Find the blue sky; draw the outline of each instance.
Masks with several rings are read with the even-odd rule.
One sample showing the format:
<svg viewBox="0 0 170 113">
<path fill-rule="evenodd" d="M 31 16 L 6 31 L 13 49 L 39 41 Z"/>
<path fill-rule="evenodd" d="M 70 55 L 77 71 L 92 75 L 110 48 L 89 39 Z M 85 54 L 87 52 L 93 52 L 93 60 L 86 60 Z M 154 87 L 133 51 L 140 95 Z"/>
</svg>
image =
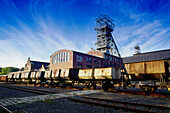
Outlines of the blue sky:
<svg viewBox="0 0 170 113">
<path fill-rule="evenodd" d="M 94 42 L 96 41 L 95 20 L 98 16 L 103 14 L 107 15 L 114 20 L 115 26 L 115 30 L 112 34 L 114 38 L 122 56 L 130 56 L 134 54 L 134 47 L 137 43 L 141 47 L 141 51 L 144 52 L 155 51 L 165 49 L 170 49 L 170 0 L 0 0 L 0 67 L 12 66 L 19 67 L 23 67 L 26 62 L 28 57 L 31 57 L 32 60 L 50 61 L 50 55 L 56 51 L 60 49 L 69 49 L 79 51 L 84 53 L 88 52 L 90 47 L 95 48 Z"/>
</svg>

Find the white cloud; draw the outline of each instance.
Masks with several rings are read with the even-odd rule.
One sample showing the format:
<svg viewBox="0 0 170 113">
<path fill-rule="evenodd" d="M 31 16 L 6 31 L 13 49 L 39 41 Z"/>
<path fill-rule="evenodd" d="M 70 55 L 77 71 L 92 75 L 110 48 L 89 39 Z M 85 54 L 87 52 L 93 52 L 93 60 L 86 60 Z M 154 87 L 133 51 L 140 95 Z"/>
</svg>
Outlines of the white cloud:
<svg viewBox="0 0 170 113">
<path fill-rule="evenodd" d="M 141 48 L 141 52 L 146 52 L 159 50 L 163 49 L 167 49 L 170 48 L 170 42 L 168 38 L 167 39 L 167 34 L 169 30 L 170 29 L 164 28 L 163 29 L 161 22 L 156 20 L 152 23 L 141 23 L 137 25 L 131 25 L 121 28 L 118 29 L 119 32 L 120 30 L 120 34 L 116 33 L 115 35 L 117 40 L 118 40 L 118 46 L 121 48 L 120 51 L 123 57 L 127 56 L 131 56 L 134 54 L 135 54 L 134 48 L 138 43 Z M 126 30 L 127 28 L 127 32 Z M 124 32 L 125 30 L 125 34 Z"/>
<path fill-rule="evenodd" d="M 0 31 L 3 31 L 5 38 L 6 36 L 5 40 L 0 40 L 0 46 L 1 44 L 0 53 L 0 57 L 1 57 L 0 61 L 0 65 L 1 67 L 8 66 L 12 66 L 21 67 L 25 64 L 28 57 L 32 57 L 30 58 L 34 60 L 50 61 L 50 59 L 49 59 L 51 54 L 59 49 L 76 49 L 77 47 L 75 43 L 69 40 L 70 39 L 63 36 L 58 32 L 56 31 L 57 27 L 52 26 L 48 26 L 46 23 L 42 24 L 43 23 L 39 24 L 38 25 L 36 28 L 31 28 L 26 25 L 22 23 L 20 23 L 20 28 L 16 28 L 12 26 L 10 26 L 9 25 L 8 30 L 1 28 Z"/>
</svg>

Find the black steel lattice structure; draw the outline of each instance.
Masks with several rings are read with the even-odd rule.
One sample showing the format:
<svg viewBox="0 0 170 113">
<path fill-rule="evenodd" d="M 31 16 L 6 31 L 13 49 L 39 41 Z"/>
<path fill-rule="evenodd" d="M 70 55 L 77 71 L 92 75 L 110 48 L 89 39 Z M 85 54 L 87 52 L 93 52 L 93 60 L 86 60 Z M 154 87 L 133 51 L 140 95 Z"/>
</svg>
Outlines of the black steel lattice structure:
<svg viewBox="0 0 170 113">
<path fill-rule="evenodd" d="M 115 31 L 114 30 L 115 24 L 114 24 L 112 19 L 105 15 L 103 15 L 99 16 L 96 20 L 96 26 L 95 30 L 97 31 L 97 42 L 94 44 L 97 45 L 97 50 L 113 55 L 116 55 L 120 57 L 120 54 L 117 47 L 115 42 L 112 36 L 111 32 Z"/>
<path fill-rule="evenodd" d="M 96 20 L 96 26 L 95 30 L 97 31 L 97 42 L 94 44 L 97 45 L 97 50 L 100 51 L 104 52 L 108 54 L 115 55 L 119 57 L 121 57 L 121 56 L 118 49 L 113 37 L 112 38 L 112 34 L 111 34 L 114 30 L 115 24 L 114 24 L 112 19 L 106 15 L 103 15 L 99 16 Z M 129 80 L 129 77 L 126 70 L 125 66 L 123 64 L 123 79 L 125 74 Z"/>
</svg>

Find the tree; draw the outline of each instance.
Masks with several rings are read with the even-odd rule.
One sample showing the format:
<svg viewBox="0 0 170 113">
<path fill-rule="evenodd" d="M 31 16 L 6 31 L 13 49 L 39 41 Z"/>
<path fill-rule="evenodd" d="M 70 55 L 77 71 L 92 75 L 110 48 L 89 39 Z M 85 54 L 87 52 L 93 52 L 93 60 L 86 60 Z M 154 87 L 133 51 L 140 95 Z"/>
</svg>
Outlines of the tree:
<svg viewBox="0 0 170 113">
<path fill-rule="evenodd" d="M 10 73 L 10 72 L 14 72 L 19 71 L 19 68 L 11 67 L 4 67 L 6 68 L 2 68 L 0 74 L 0 75 L 4 75 Z"/>
</svg>

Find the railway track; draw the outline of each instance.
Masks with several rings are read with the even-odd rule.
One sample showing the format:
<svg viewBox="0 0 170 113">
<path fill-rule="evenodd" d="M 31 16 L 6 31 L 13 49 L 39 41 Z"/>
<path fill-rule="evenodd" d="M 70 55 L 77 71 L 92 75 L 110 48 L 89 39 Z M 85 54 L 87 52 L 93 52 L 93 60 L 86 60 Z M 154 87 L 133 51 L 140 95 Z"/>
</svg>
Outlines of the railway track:
<svg viewBox="0 0 170 113">
<path fill-rule="evenodd" d="M 18 90 L 32 93 L 43 95 L 49 94 L 53 94 L 58 93 L 58 92 L 40 89 L 38 89 L 22 87 L 22 85 L 20 86 L 13 85 L 7 84 L 1 84 L 0 87 L 6 87 L 6 88 Z M 149 96 L 161 97 L 165 97 L 170 98 L 170 97 L 169 93 L 165 94 L 165 93 L 162 94 L 160 93 L 161 94 L 157 93 L 159 94 L 154 93 L 150 95 L 146 95 L 145 93 L 137 91 L 130 91 L 126 90 L 124 91 L 119 89 L 113 90 L 115 89 L 111 89 L 107 92 L 110 92 L 122 94 L 138 95 Z M 77 87 L 68 87 L 63 89 L 81 90 L 89 90 L 81 86 L 79 88 L 79 86 Z M 102 91 L 102 89 L 97 89 L 97 91 Z M 56 87 L 59 88 L 61 87 Z"/>
<path fill-rule="evenodd" d="M 0 85 L 0 87 L 4 87 L 9 89 L 20 90 L 21 91 L 33 93 L 41 95 L 54 94 L 58 92 L 48 91 L 39 89 L 29 88 L 24 87 L 20 86 L 4 85 Z"/>
<path fill-rule="evenodd" d="M 166 111 L 170 112 L 170 107 L 160 106 L 156 105 L 144 104 L 135 103 L 127 102 L 118 101 L 105 99 L 96 98 L 87 96 L 82 96 L 77 98 L 73 97 L 68 97 L 69 100 L 82 103 L 95 105 L 105 107 L 109 107 L 113 109 L 121 109 L 125 111 L 129 111 L 146 113 L 164 113 L 162 112 Z"/>
<path fill-rule="evenodd" d="M 0 113 L 13 113 L 5 107 L 1 105 L 0 106 Z"/>
<path fill-rule="evenodd" d="M 107 91 L 109 92 L 122 94 L 138 95 L 147 96 L 162 97 L 165 98 L 163 97 L 169 98 L 170 98 L 170 97 L 169 93 L 153 93 L 149 95 L 148 95 L 141 91 L 130 91 L 116 90 L 112 90 L 114 89 Z"/>
</svg>

